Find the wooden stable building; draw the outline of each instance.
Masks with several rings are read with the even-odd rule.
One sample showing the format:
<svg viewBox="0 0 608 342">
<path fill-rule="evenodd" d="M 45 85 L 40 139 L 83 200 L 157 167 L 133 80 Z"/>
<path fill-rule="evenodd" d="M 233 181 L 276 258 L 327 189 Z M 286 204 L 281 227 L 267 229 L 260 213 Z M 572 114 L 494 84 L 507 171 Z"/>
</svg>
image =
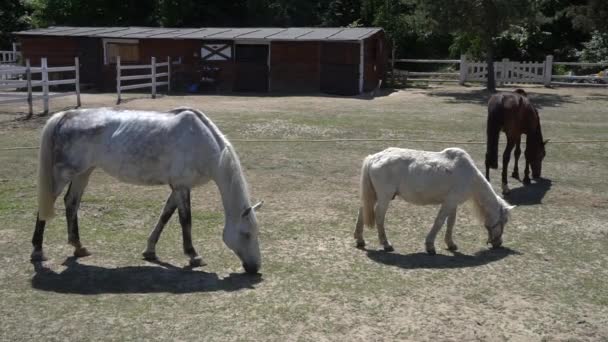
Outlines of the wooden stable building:
<svg viewBox="0 0 608 342">
<path fill-rule="evenodd" d="M 343 95 L 353 95 L 372 90 L 378 86 L 386 74 L 388 51 L 385 34 L 381 28 L 191 28 L 113 27 L 51 27 L 47 28 L 14 32 L 21 45 L 22 58 L 28 58 L 34 66 L 43 57 L 47 57 L 50 66 L 71 64 L 75 56 L 79 56 L 81 67 L 81 82 L 103 90 L 115 89 L 116 81 L 115 57 L 120 56 L 122 64 L 149 64 L 152 56 L 163 62 L 169 56 L 172 61 L 172 79 L 173 87 L 192 91 L 207 86 L 223 91 L 277 92 L 320 92 Z"/>
</svg>

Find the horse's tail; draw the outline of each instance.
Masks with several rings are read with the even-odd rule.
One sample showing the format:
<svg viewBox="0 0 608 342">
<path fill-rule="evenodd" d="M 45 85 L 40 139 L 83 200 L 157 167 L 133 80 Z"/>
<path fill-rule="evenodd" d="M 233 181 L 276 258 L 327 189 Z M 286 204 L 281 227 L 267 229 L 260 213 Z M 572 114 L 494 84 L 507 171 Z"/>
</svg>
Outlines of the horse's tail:
<svg viewBox="0 0 608 342">
<path fill-rule="evenodd" d="M 498 149 L 499 135 L 503 122 L 503 118 L 504 112 L 501 101 L 494 95 L 490 100 L 488 105 L 487 130 L 487 148 L 485 158 L 486 167 L 497 169 L 498 167 Z"/>
<path fill-rule="evenodd" d="M 374 208 L 377 201 L 376 191 L 375 190 L 369 174 L 369 166 L 371 162 L 369 155 L 364 161 L 362 166 L 361 173 L 361 180 L 360 185 L 361 197 L 363 224 L 371 228 L 375 227 L 375 212 Z"/>
<path fill-rule="evenodd" d="M 38 218 L 42 221 L 47 221 L 54 217 L 54 205 L 56 198 L 54 195 L 54 161 L 53 157 L 54 139 L 54 135 L 57 126 L 63 116 L 63 112 L 54 115 L 48 120 L 43 129 L 41 136 L 39 154 L 38 177 Z"/>
</svg>

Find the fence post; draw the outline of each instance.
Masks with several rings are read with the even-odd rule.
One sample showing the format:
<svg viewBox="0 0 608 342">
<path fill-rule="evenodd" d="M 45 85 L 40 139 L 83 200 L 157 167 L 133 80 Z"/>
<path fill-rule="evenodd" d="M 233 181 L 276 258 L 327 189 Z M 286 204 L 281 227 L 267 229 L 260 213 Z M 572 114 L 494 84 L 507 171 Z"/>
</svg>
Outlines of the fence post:
<svg viewBox="0 0 608 342">
<path fill-rule="evenodd" d="M 460 56 L 460 61 L 459 80 L 459 85 L 464 85 L 466 81 L 466 78 L 468 70 L 467 59 L 465 54 L 464 54 Z"/>
<path fill-rule="evenodd" d="M 545 87 L 550 87 L 552 78 L 553 59 L 553 55 L 547 55 L 546 58 L 544 68 L 544 83 Z"/>
<path fill-rule="evenodd" d="M 151 61 L 152 85 L 152 99 L 155 99 L 156 97 L 156 61 L 155 57 L 151 57 Z"/>
<path fill-rule="evenodd" d="M 27 90 L 28 94 L 27 95 L 27 99 L 29 110 L 28 115 L 26 119 L 28 119 L 32 117 L 33 113 L 33 107 L 32 90 L 31 69 L 30 60 L 26 58 L 26 70 Z"/>
<path fill-rule="evenodd" d="M 391 87 L 395 88 L 395 53 L 396 49 L 395 40 L 393 39 L 392 49 L 391 68 Z"/>
<path fill-rule="evenodd" d="M 167 58 L 167 88 L 167 93 L 169 94 L 171 91 L 171 58 L 169 55 Z"/>
<path fill-rule="evenodd" d="M 116 82 L 117 100 L 117 104 L 120 104 L 121 100 L 121 79 L 120 81 L 121 75 L 121 71 L 120 56 L 116 56 Z"/>
<path fill-rule="evenodd" d="M 510 78 L 509 75 L 510 65 L 509 60 L 508 58 L 504 58 L 502 59 L 501 68 L 501 76 L 499 82 L 502 87 Z"/>
<path fill-rule="evenodd" d="M 77 107 L 81 107 L 80 88 L 80 83 L 79 64 L 79 57 L 75 57 L 75 88 L 77 100 Z"/>
<path fill-rule="evenodd" d="M 44 115 L 48 114 L 49 110 L 49 87 L 48 80 L 49 82 L 48 71 L 48 65 L 47 58 L 41 58 L 42 83 L 43 95 L 43 101 Z"/>
</svg>

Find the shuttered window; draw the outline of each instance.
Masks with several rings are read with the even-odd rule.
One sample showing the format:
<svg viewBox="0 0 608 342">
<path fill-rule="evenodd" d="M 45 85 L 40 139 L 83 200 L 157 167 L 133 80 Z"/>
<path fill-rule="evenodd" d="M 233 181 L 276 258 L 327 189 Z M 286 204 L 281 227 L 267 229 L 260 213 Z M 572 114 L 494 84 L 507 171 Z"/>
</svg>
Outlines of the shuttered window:
<svg viewBox="0 0 608 342">
<path fill-rule="evenodd" d="M 112 43 L 108 42 L 106 45 L 107 62 L 111 64 L 116 63 L 116 57 L 120 55 L 121 63 L 130 62 L 138 62 L 140 57 L 138 44 L 128 43 Z"/>
</svg>

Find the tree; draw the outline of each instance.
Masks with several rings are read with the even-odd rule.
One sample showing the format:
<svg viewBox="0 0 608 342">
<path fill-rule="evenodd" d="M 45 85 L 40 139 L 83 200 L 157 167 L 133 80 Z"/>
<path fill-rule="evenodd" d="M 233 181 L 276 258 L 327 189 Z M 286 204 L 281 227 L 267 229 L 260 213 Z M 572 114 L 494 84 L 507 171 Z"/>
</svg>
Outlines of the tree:
<svg viewBox="0 0 608 342">
<path fill-rule="evenodd" d="M 30 25 L 30 19 L 28 13 L 28 9 L 23 0 L 3 0 L 4 4 L 0 8 L 0 50 L 6 46 L 9 46 L 12 41 L 11 32 L 27 29 Z"/>
<path fill-rule="evenodd" d="M 459 37 L 477 38 L 480 46 L 485 52 L 488 74 L 487 88 L 491 91 L 495 91 L 494 69 L 493 64 L 496 46 L 496 39 L 505 31 L 515 24 L 524 23 L 535 19 L 535 2 L 524 0 L 419 0 L 418 4 L 420 8 L 427 16 L 427 24 L 435 30 L 449 32 Z"/>
</svg>

